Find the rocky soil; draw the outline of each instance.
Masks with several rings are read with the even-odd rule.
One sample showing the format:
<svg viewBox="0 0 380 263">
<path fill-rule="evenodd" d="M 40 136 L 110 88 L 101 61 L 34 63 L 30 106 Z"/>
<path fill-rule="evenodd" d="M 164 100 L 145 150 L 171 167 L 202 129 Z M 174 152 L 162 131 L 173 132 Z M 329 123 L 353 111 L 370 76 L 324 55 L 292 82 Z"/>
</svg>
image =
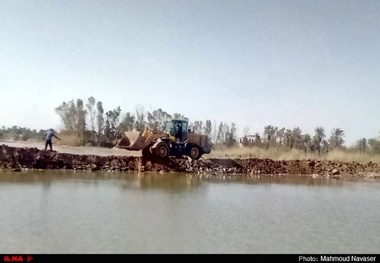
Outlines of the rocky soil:
<svg viewBox="0 0 380 263">
<path fill-rule="evenodd" d="M 15 171 L 20 171 L 23 169 L 62 169 L 114 171 L 140 171 L 163 172 L 182 172 L 212 175 L 220 175 L 224 176 L 242 174 L 250 177 L 257 176 L 297 176 L 301 175 L 305 176 L 338 178 L 343 177 L 376 177 L 380 178 L 380 163 L 373 163 L 361 164 L 357 162 L 346 162 L 311 160 L 295 160 L 279 161 L 268 159 L 202 159 L 194 161 L 188 158 L 160 160 L 156 159 L 146 159 L 141 157 L 131 156 L 105 156 L 72 154 L 41 150 L 34 148 L 11 147 L 6 145 L 0 145 L 0 169 L 11 169 Z"/>
</svg>

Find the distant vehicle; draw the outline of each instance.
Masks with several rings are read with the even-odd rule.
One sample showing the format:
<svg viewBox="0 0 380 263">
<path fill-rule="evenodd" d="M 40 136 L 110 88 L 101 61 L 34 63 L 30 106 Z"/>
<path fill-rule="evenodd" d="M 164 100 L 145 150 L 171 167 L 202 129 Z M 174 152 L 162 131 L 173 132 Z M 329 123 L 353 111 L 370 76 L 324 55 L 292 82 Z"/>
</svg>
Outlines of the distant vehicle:
<svg viewBox="0 0 380 263">
<path fill-rule="evenodd" d="M 130 131 L 124 132 L 124 136 L 115 147 L 117 148 L 135 151 L 142 150 L 143 157 L 156 156 L 160 158 L 166 158 L 170 156 L 176 157 L 187 156 L 195 160 L 200 158 L 205 153 L 211 153 L 211 148 L 208 143 L 208 135 L 197 134 L 188 129 L 188 122 L 184 120 L 172 120 L 165 123 L 165 127 L 163 131 L 154 131 L 146 127 L 144 131 L 141 133 L 137 131 Z"/>
</svg>

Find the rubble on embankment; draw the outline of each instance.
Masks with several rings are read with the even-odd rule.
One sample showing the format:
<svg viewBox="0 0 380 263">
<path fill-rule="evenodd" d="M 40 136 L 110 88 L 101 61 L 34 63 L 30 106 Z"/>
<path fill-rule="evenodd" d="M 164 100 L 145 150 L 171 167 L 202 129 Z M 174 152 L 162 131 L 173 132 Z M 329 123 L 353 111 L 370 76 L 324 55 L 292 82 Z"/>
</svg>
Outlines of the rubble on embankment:
<svg viewBox="0 0 380 263">
<path fill-rule="evenodd" d="M 193 161 L 188 158 L 158 160 L 152 159 L 148 160 L 141 157 L 131 156 L 105 156 L 72 154 L 41 150 L 34 148 L 24 148 L 12 147 L 5 145 L 0 145 L 0 169 L 11 169 L 15 171 L 20 171 L 23 169 L 68 169 L 79 170 L 122 171 L 181 172 L 215 175 L 245 174 L 248 176 L 290 176 L 303 175 L 317 177 L 356 177 L 361 176 L 380 177 L 380 163 L 373 163 L 361 164 L 357 162 L 342 162 L 322 160 L 278 160 L 252 158 L 248 159 L 214 159 L 212 158 Z"/>
</svg>

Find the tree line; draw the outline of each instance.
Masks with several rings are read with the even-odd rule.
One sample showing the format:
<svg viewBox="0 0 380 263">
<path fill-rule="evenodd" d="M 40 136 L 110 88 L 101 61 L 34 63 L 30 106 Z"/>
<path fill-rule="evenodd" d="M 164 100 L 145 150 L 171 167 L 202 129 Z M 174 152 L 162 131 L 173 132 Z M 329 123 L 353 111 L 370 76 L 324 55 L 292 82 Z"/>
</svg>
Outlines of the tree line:
<svg viewBox="0 0 380 263">
<path fill-rule="evenodd" d="M 64 133 L 75 134 L 80 140 L 80 144 L 84 145 L 89 143 L 100 146 L 114 145 L 118 139 L 120 139 L 125 131 L 142 131 L 147 126 L 153 130 L 162 130 L 166 121 L 173 119 L 189 120 L 186 116 L 180 113 L 169 113 L 160 108 L 152 111 L 146 111 L 142 105 L 136 106 L 135 111 L 122 113 L 121 107 L 119 106 L 113 109 L 105 110 L 101 101 L 97 101 L 94 97 L 89 97 L 85 103 L 82 99 L 71 100 L 63 103 L 55 108 L 55 112 L 59 115 L 62 121 Z M 189 128 L 193 130 L 197 133 L 203 134 L 208 136 L 210 140 L 210 144 L 223 144 L 230 146 L 236 144 L 237 140 L 236 127 L 235 123 L 228 124 L 224 122 L 220 122 L 217 126 L 216 122 L 212 123 L 211 120 L 196 120 L 189 123 Z"/>
<path fill-rule="evenodd" d="M 270 147 L 279 147 L 291 150 L 296 149 L 302 150 L 306 152 L 312 152 L 320 154 L 326 153 L 332 150 L 355 150 L 361 152 L 365 152 L 380 153 L 380 141 L 374 138 L 368 139 L 363 138 L 357 141 L 353 147 L 347 148 L 344 139 L 345 135 L 344 130 L 337 128 L 332 129 L 329 135 L 322 126 L 314 128 L 314 134 L 302 133 L 302 130 L 298 127 L 292 129 L 280 128 L 270 125 L 264 126 L 263 136 L 256 132 L 252 135 L 248 135 L 249 131 L 249 127 L 245 127 L 244 132 L 244 136 L 239 140 L 243 146 L 252 146 L 269 148 Z"/>
<path fill-rule="evenodd" d="M 97 101 L 94 97 L 90 97 L 85 101 L 78 99 L 65 102 L 55 108 L 55 112 L 60 116 L 63 127 L 61 133 L 73 135 L 79 139 L 78 145 L 92 144 L 98 146 L 107 146 L 112 147 L 122 136 L 125 131 L 142 131 L 147 126 L 154 131 L 163 129 L 165 122 L 172 119 L 190 120 L 182 113 L 169 113 L 160 108 L 152 111 L 146 111 L 142 105 L 136 106 L 135 111 L 123 113 L 120 106 L 113 109 L 105 110 L 101 101 Z M 238 139 L 236 123 L 217 122 L 207 119 L 205 120 L 196 120 L 189 123 L 189 128 L 198 133 L 208 136 L 210 145 L 224 145 L 228 147 L 238 145 L 245 147 L 255 147 L 268 148 L 275 147 L 287 150 L 295 149 L 322 154 L 336 149 L 375 153 L 380 153 L 380 141 L 374 138 L 358 140 L 355 146 L 347 148 L 344 139 L 345 135 L 344 130 L 337 128 L 332 129 L 329 133 L 321 126 L 315 128 L 313 134 L 303 133 L 299 127 L 291 129 L 276 127 L 272 125 L 265 126 L 262 133 L 257 132 L 250 134 L 250 126 L 245 126 L 242 137 Z M 8 128 L 3 127 L 0 131 L 0 139 L 11 136 L 13 140 L 42 139 L 45 130 L 32 130 L 15 126 Z"/>
<path fill-rule="evenodd" d="M 43 139 L 44 135 L 46 131 L 41 129 L 38 131 L 34 129 L 33 130 L 29 128 L 14 126 L 6 128 L 4 125 L 0 130 L 0 139 L 8 139 L 26 141 L 30 139 L 40 140 Z"/>
</svg>

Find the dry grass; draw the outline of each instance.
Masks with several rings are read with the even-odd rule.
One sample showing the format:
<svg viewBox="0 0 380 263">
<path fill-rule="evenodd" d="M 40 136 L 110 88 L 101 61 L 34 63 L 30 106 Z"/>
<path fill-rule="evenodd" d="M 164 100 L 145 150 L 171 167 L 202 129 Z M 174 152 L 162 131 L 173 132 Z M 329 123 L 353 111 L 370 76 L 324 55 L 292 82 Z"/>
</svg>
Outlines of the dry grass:
<svg viewBox="0 0 380 263">
<path fill-rule="evenodd" d="M 317 155 L 319 154 L 307 153 L 306 156 L 304 151 L 293 149 L 291 151 L 278 148 L 271 148 L 267 149 L 256 147 L 234 147 L 230 148 L 224 147 L 220 147 L 213 149 L 210 154 L 205 155 L 205 157 L 216 158 L 266 158 L 276 160 L 296 160 L 309 159 L 328 160 L 349 162 L 350 161 L 355 161 L 361 163 L 375 162 L 380 163 L 380 155 L 371 155 L 367 153 L 360 153 L 341 151 L 332 151 L 327 154 Z"/>
<path fill-rule="evenodd" d="M 367 153 L 356 153 L 340 151 L 333 151 L 329 153 L 328 153 L 326 157 L 324 159 L 332 160 L 345 161 L 347 162 L 352 161 L 356 161 L 360 163 L 366 163 L 371 162 L 380 163 L 380 156 L 379 154 L 375 155 Z"/>
<path fill-rule="evenodd" d="M 57 136 L 62 140 L 54 139 L 56 138 L 52 139 L 55 140 L 54 143 L 54 144 L 61 145 L 80 146 L 82 145 L 82 140 L 77 136 L 73 134 L 60 133 L 62 134 L 57 134 Z"/>
</svg>

